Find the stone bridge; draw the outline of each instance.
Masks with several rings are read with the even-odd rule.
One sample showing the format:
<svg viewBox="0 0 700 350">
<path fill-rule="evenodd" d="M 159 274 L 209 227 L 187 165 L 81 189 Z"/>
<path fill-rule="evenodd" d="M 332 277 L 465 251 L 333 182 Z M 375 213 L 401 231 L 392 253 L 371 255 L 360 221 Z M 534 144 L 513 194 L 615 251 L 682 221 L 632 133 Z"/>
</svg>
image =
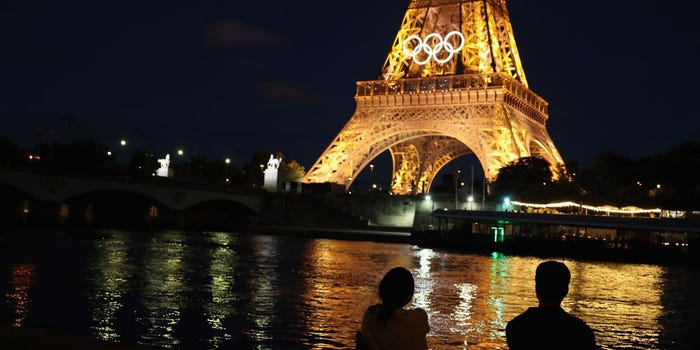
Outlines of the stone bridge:
<svg viewBox="0 0 700 350">
<path fill-rule="evenodd" d="M 151 179 L 134 179 L 122 177 L 100 177 L 91 175 L 63 173 L 54 171 L 26 171 L 2 169 L 0 173 L 0 204 L 3 215 L 23 221 L 31 221 L 111 224 L 118 223 L 139 225 L 144 223 L 180 227 L 198 223 L 203 224 L 212 223 L 217 224 L 255 221 L 263 209 L 265 192 L 251 191 L 239 191 L 210 187 L 200 184 L 181 182 L 168 178 L 155 177 Z"/>
</svg>

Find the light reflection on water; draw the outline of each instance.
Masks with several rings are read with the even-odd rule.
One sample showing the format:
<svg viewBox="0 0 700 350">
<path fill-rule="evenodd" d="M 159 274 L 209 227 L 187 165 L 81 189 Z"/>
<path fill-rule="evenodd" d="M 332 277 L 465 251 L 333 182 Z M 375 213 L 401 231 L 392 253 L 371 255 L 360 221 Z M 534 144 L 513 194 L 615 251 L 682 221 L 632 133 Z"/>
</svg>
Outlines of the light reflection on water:
<svg viewBox="0 0 700 350">
<path fill-rule="evenodd" d="M 133 266 L 128 260 L 128 254 L 130 243 L 129 235 L 116 232 L 115 239 L 99 240 L 94 241 L 94 253 L 93 264 L 87 267 L 88 274 L 92 276 L 91 290 L 87 293 L 88 300 L 93 306 L 91 315 L 91 330 L 96 337 L 103 340 L 120 341 L 120 336 L 114 327 L 119 310 L 123 308 L 122 299 L 126 284 L 133 274 Z"/>
<path fill-rule="evenodd" d="M 506 349 L 504 334 L 506 322 L 537 302 L 534 292 L 534 270 L 542 259 L 506 256 L 496 253 L 486 255 L 462 254 L 422 248 L 414 245 L 259 235 L 241 235 L 218 232 L 190 233 L 175 231 L 144 233 L 109 230 L 76 235 L 6 238 L 0 248 L 2 306 L 0 319 L 4 324 L 28 327 L 45 327 L 50 319 L 60 318 L 67 324 L 55 325 L 53 330 L 79 332 L 107 341 L 145 344 L 177 349 L 267 348 L 272 349 L 342 349 L 351 347 L 365 307 L 377 302 L 377 284 L 387 270 L 397 265 L 409 268 L 415 276 L 416 293 L 411 306 L 427 309 L 431 327 L 428 343 L 432 349 Z M 564 260 L 572 272 L 570 292 L 562 307 L 587 321 L 594 330 L 600 348 L 665 349 L 693 348 L 697 344 L 698 312 L 697 299 L 700 289 L 697 271 L 678 267 Z M 85 280 L 74 286 L 71 295 L 85 295 L 71 303 L 76 315 L 54 314 L 49 296 L 52 289 L 67 288 L 61 280 Z M 61 257 L 70 254 L 80 258 L 62 259 L 50 253 L 23 256 L 18 247 L 31 243 L 44 245 L 40 250 L 49 252 L 61 240 Z"/>
<path fill-rule="evenodd" d="M 9 289 L 5 295 L 8 303 L 13 310 L 12 326 L 21 326 L 23 325 L 31 306 L 31 299 L 29 293 L 36 279 L 36 266 L 33 264 L 14 264 L 9 267 Z"/>
</svg>

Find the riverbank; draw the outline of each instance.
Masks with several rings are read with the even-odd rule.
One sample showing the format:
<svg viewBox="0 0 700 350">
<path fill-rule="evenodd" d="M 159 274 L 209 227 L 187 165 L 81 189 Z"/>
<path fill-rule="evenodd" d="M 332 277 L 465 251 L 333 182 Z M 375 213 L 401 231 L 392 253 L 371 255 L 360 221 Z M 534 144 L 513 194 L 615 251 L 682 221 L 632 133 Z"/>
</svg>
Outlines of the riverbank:
<svg viewBox="0 0 700 350">
<path fill-rule="evenodd" d="M 393 243 L 413 243 L 413 239 L 411 233 L 411 228 L 405 227 L 401 228 L 391 227 L 369 226 L 362 228 L 320 227 L 298 226 L 260 225 L 251 225 L 247 226 L 241 226 L 236 229 L 237 232 L 252 234 L 268 234 L 290 236 L 301 236 L 311 238 L 321 238 L 370 241 Z"/>
<path fill-rule="evenodd" d="M 77 335 L 61 332 L 21 327 L 16 327 L 0 325 L 0 340 L 1 344 L 0 348 L 4 350 L 44 350 L 48 349 L 57 350 L 154 350 L 159 348 L 145 346 L 136 344 L 114 343 L 95 339 L 85 336 Z"/>
<path fill-rule="evenodd" d="M 266 234 L 301 237 L 412 244 L 423 247 L 456 253 L 469 253 L 484 254 L 499 253 L 514 256 L 530 256 L 544 258 L 578 259 L 590 261 L 637 263 L 700 268 L 700 258 L 685 247 L 672 245 L 650 245 L 637 242 L 611 241 L 594 237 L 569 237 L 558 235 L 546 235 L 534 236 L 528 235 L 469 233 L 462 231 L 419 230 L 407 228 L 369 226 L 362 228 L 253 225 L 239 227 L 234 231 L 247 234 Z"/>
<path fill-rule="evenodd" d="M 202 230 L 298 237 L 409 244 L 447 252 L 485 254 L 498 253 L 514 256 L 549 258 L 578 259 L 590 261 L 638 263 L 662 265 L 684 266 L 700 268 L 700 257 L 696 251 L 680 244 L 653 244 L 635 239 L 628 231 L 619 239 L 609 238 L 588 232 L 588 236 L 577 234 L 561 234 L 561 226 L 556 226 L 557 232 L 540 229 L 536 232 L 531 226 L 528 234 L 523 234 L 522 227 L 518 233 L 506 230 L 498 234 L 489 233 L 489 224 L 474 230 L 465 228 L 456 230 L 416 229 L 409 227 L 363 226 L 354 226 L 350 227 L 322 225 L 317 226 L 248 224 L 231 226 L 226 228 L 208 228 Z M 73 227 L 62 226 L 58 231 L 55 227 L 39 225 L 25 225 L 15 230 L 8 230 L 35 237 L 43 232 L 53 232 L 58 235 L 89 235 L 95 228 Z M 11 237 L 0 232 L 0 244 L 4 236 Z M 159 228 L 143 232 L 158 232 Z"/>
</svg>

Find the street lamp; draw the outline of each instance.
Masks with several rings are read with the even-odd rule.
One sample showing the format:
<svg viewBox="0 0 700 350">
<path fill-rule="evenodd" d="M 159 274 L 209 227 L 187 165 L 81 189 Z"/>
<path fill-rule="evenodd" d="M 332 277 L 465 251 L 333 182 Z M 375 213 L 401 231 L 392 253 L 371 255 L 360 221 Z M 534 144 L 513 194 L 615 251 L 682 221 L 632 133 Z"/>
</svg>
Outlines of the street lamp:
<svg viewBox="0 0 700 350">
<path fill-rule="evenodd" d="M 459 174 L 462 172 L 456 168 L 455 167 L 453 178 L 454 176 L 454 210 L 458 209 L 458 192 L 459 178 Z"/>
<path fill-rule="evenodd" d="M 122 163 L 124 163 L 126 166 L 127 161 L 126 160 L 126 150 L 127 140 L 123 138 L 121 139 L 120 140 L 120 145 L 122 149 L 121 153 Z"/>
<path fill-rule="evenodd" d="M 426 194 L 424 198 L 424 200 L 426 203 L 427 205 L 427 202 L 430 202 L 431 206 L 430 225 L 432 227 L 430 227 L 432 230 L 433 222 L 434 218 L 433 218 L 432 214 L 435 210 L 435 202 L 430 194 Z"/>
<path fill-rule="evenodd" d="M 230 173 L 229 169 L 230 167 L 231 159 L 228 157 L 227 156 L 224 160 L 225 166 L 225 183 L 228 185 L 230 182 L 229 173 Z"/>
</svg>

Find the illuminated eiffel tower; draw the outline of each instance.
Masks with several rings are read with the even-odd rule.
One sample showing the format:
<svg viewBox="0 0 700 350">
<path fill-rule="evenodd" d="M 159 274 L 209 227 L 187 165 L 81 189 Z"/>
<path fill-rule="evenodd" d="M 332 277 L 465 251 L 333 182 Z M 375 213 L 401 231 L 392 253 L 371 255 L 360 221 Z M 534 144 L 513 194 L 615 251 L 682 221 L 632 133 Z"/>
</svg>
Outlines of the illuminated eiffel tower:
<svg viewBox="0 0 700 350">
<path fill-rule="evenodd" d="M 307 183 L 338 183 L 348 189 L 359 173 L 376 157 L 389 149 L 393 162 L 392 193 L 401 195 L 427 193 L 437 173 L 453 159 L 472 153 L 477 157 L 488 179 L 493 180 L 501 167 L 521 157 L 536 156 L 547 160 L 553 168 L 564 163 L 546 130 L 547 102 L 529 89 L 517 49 L 505 0 L 412 0 L 377 81 L 357 81 L 356 112 L 306 174 L 303 181 Z"/>
</svg>

